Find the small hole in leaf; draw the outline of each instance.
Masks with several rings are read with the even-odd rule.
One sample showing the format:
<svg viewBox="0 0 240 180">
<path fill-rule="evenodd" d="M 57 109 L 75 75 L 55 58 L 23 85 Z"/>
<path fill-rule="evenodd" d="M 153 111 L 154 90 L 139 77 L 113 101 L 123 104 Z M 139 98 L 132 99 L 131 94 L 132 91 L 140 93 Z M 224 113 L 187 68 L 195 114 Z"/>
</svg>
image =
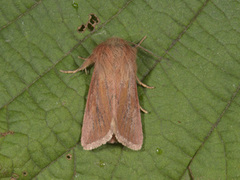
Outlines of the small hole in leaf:
<svg viewBox="0 0 240 180">
<path fill-rule="evenodd" d="M 69 161 L 70 160 L 72 159 L 72 155 L 71 154 L 67 154 L 66 157 Z"/>
<path fill-rule="evenodd" d="M 91 31 L 93 31 L 94 30 L 96 25 L 100 22 L 99 18 L 94 14 L 89 14 L 89 19 L 87 23 L 88 24 L 82 24 L 82 25 L 78 27 L 78 31 L 79 33 L 83 33 L 86 29 L 87 28 Z"/>
<path fill-rule="evenodd" d="M 25 171 L 24 170 L 22 174 L 24 175 L 22 176 L 27 176 L 28 173 Z"/>
<path fill-rule="evenodd" d="M 93 24 L 88 23 L 87 26 L 90 31 L 93 31 L 94 30 L 94 26 L 91 25 Z"/>
<path fill-rule="evenodd" d="M 86 25 L 82 24 L 84 25 L 82 25 L 78 27 L 78 31 L 79 33 L 83 33 L 86 29 Z"/>
<path fill-rule="evenodd" d="M 94 14 L 90 14 L 89 17 L 90 15 L 89 22 L 94 26 L 99 23 L 99 18 Z"/>
</svg>

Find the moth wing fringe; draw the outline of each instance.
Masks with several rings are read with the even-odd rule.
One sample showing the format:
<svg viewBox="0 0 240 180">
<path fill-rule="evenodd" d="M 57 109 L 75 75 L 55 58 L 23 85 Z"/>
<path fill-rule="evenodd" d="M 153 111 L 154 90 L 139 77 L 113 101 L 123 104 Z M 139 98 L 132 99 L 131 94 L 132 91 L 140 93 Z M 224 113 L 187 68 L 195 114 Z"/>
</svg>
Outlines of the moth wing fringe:
<svg viewBox="0 0 240 180">
<path fill-rule="evenodd" d="M 81 143 L 82 145 L 84 150 L 91 150 L 96 148 L 107 143 L 109 141 L 110 141 L 113 135 L 113 134 L 112 130 L 108 130 L 110 131 L 102 138 L 89 144 L 84 144 L 86 143 L 82 140 L 81 139 Z"/>
</svg>

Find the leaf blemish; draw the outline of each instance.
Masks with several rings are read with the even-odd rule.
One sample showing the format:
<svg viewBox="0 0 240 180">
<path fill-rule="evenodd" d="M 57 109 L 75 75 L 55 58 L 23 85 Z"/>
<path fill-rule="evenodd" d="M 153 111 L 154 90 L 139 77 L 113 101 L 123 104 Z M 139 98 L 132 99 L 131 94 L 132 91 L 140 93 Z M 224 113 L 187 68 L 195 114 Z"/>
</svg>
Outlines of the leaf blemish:
<svg viewBox="0 0 240 180">
<path fill-rule="evenodd" d="M 74 2 L 73 1 L 72 5 L 77 11 L 78 8 L 78 3 Z"/>
<path fill-rule="evenodd" d="M 100 20 L 99 19 L 95 14 L 90 14 L 89 17 L 90 15 L 89 19 L 89 23 L 90 23 L 94 26 L 98 24 Z"/>
<path fill-rule="evenodd" d="M 103 168 L 106 164 L 105 162 L 101 161 L 99 163 L 99 167 Z"/>
<path fill-rule="evenodd" d="M 92 31 L 96 28 L 90 23 L 88 23 L 87 26 L 90 31 Z"/>
<path fill-rule="evenodd" d="M 15 173 L 13 173 L 11 179 L 11 180 L 15 180 L 19 178 L 19 175 Z"/>
<path fill-rule="evenodd" d="M 28 175 L 27 171 L 23 171 L 22 175 L 23 173 L 23 176 L 27 176 Z"/>
<path fill-rule="evenodd" d="M 82 24 L 82 25 L 78 27 L 78 31 L 79 33 L 83 33 L 86 29 L 86 25 Z"/>
<path fill-rule="evenodd" d="M 14 132 L 12 131 L 6 131 L 8 132 L 0 133 L 0 137 L 4 137 L 10 134 L 14 134 Z"/>
<path fill-rule="evenodd" d="M 156 148 L 156 153 L 159 155 L 161 155 L 163 151 L 159 148 Z"/>
<path fill-rule="evenodd" d="M 72 154 L 67 154 L 66 157 L 69 161 L 70 160 L 72 159 Z"/>
<path fill-rule="evenodd" d="M 78 31 L 79 33 L 83 33 L 87 28 L 92 32 L 95 28 L 95 27 L 100 21 L 100 20 L 95 14 L 91 13 L 90 15 L 89 13 L 89 19 L 87 23 L 86 24 L 82 24 L 82 25 L 78 27 Z"/>
</svg>

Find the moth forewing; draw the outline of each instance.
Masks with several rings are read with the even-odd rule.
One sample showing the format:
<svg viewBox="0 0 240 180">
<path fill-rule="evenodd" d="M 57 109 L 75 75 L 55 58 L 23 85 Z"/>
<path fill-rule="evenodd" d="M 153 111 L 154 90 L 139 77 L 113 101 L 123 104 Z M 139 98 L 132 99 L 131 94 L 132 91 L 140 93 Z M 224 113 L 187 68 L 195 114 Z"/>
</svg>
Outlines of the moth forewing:
<svg viewBox="0 0 240 180">
<path fill-rule="evenodd" d="M 136 75 L 137 68 L 136 61 L 136 55 L 137 51 L 136 47 L 131 47 L 125 40 L 118 38 L 111 38 L 96 47 L 90 57 L 86 59 L 86 60 L 80 68 L 74 71 L 61 71 L 67 73 L 74 73 L 78 71 L 86 69 L 90 65 L 94 63 L 95 65 L 92 77 L 87 100 L 84 116 L 82 129 L 81 144 L 85 150 L 90 150 L 98 147 L 108 142 L 112 143 L 119 142 L 133 150 L 137 150 L 141 149 L 143 141 L 143 136 L 139 101 L 137 91 L 137 81 L 142 85 Z"/>
</svg>

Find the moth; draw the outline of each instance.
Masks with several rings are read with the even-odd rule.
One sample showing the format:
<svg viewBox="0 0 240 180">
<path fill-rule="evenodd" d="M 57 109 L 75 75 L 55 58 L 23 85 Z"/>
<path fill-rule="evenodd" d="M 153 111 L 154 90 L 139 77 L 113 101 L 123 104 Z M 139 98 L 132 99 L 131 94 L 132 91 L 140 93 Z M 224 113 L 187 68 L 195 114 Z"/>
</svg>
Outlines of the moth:
<svg viewBox="0 0 240 180">
<path fill-rule="evenodd" d="M 86 105 L 83 122 L 81 140 L 81 144 L 85 150 L 92 150 L 108 142 L 113 143 L 118 142 L 133 150 L 140 150 L 143 143 L 143 136 L 140 109 L 145 112 L 147 112 L 141 108 L 138 97 L 137 88 L 137 82 L 141 85 L 147 88 L 153 88 L 142 83 L 137 76 L 137 67 L 136 60 L 137 48 L 142 42 L 144 38 L 140 41 L 141 42 L 133 47 L 129 45 L 127 41 L 119 38 L 113 37 L 102 43 L 96 47 L 88 58 L 81 58 L 85 60 L 81 67 L 73 71 L 60 71 L 64 73 L 75 73 L 82 70 L 86 70 L 87 67 L 94 64 L 94 70 L 93 72 Z"/>
</svg>

